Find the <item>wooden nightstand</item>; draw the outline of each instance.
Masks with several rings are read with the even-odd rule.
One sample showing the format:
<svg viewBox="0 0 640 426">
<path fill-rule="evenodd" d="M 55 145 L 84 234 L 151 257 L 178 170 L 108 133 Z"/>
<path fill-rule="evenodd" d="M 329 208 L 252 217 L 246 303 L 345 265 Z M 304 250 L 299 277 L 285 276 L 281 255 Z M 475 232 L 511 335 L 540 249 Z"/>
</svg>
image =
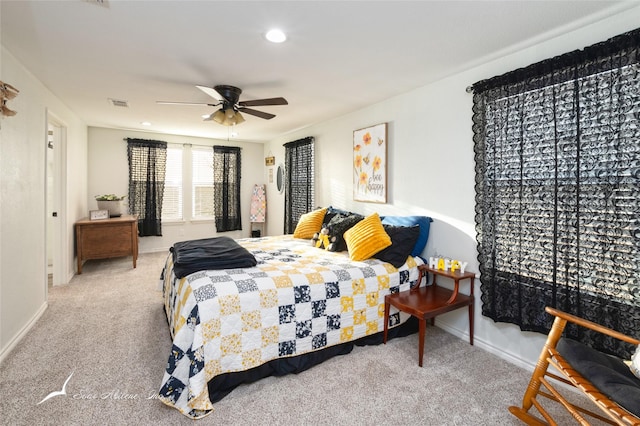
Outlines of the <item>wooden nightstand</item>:
<svg viewBox="0 0 640 426">
<path fill-rule="evenodd" d="M 422 281 L 423 276 L 428 273 L 434 274 L 433 284 L 423 287 L 415 287 L 409 290 L 385 296 L 384 331 L 383 342 L 387 341 L 389 313 L 392 306 L 415 317 L 419 320 L 419 366 L 422 367 L 424 348 L 424 339 L 427 319 L 431 319 L 432 326 L 436 316 L 451 311 L 468 306 L 469 314 L 469 328 L 470 344 L 473 345 L 474 286 L 475 273 L 471 272 L 460 273 L 459 271 L 453 272 L 434 269 L 426 265 L 418 266 L 420 273 L 418 284 Z M 442 276 L 454 280 L 454 289 L 452 290 L 437 286 L 436 281 L 437 276 Z M 470 295 L 459 293 L 459 281 L 470 278 Z"/>
<path fill-rule="evenodd" d="M 99 259 L 126 256 L 131 255 L 133 259 L 133 267 L 135 268 L 138 255 L 138 237 L 137 216 L 129 215 L 122 215 L 124 216 L 106 219 L 92 220 L 86 218 L 75 222 L 77 264 L 78 274 L 82 274 L 82 265 L 85 260 L 92 259 Z"/>
</svg>

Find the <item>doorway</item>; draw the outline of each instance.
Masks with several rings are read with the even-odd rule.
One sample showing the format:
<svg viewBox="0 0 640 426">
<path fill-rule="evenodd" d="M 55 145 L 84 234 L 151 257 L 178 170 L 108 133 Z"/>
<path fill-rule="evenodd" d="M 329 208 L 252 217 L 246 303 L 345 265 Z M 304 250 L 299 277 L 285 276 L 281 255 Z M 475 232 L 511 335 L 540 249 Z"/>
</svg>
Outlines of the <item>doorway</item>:
<svg viewBox="0 0 640 426">
<path fill-rule="evenodd" d="M 66 211 L 66 167 L 65 163 L 66 153 L 66 127 L 52 115 L 47 114 L 47 135 L 45 145 L 46 157 L 46 181 L 45 185 L 46 201 L 46 255 L 47 287 L 54 285 L 68 284 L 69 278 L 66 273 L 67 255 L 66 249 L 68 245 L 65 237 Z"/>
</svg>

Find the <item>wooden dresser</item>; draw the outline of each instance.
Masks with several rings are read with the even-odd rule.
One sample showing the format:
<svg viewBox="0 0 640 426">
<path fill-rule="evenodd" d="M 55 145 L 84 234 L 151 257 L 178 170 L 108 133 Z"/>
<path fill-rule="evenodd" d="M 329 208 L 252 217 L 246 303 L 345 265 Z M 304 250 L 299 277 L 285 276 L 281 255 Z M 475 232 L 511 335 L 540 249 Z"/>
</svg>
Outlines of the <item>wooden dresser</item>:
<svg viewBox="0 0 640 426">
<path fill-rule="evenodd" d="M 82 274 L 82 265 L 85 260 L 92 259 L 100 259 L 127 256 L 131 255 L 133 259 L 133 267 L 135 268 L 138 255 L 138 239 L 137 216 L 127 215 L 113 218 L 93 220 L 86 218 L 80 220 L 75 223 L 76 245 L 77 264 L 78 274 Z"/>
</svg>

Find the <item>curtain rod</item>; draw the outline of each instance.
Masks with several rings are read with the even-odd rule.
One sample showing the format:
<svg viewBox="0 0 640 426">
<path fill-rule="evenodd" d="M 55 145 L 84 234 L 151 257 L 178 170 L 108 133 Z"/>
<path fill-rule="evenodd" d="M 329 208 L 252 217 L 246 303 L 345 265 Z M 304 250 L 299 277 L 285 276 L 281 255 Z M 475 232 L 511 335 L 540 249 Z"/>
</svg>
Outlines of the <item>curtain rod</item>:
<svg viewBox="0 0 640 426">
<path fill-rule="evenodd" d="M 172 145 L 192 146 L 195 146 L 212 148 L 215 146 L 213 145 L 196 144 L 190 143 L 184 143 L 180 144 L 180 143 L 167 142 L 167 144 Z M 123 138 L 123 141 L 128 142 L 129 139 L 136 139 L 134 138 Z M 233 145 L 227 145 L 230 146 L 235 146 Z"/>
</svg>

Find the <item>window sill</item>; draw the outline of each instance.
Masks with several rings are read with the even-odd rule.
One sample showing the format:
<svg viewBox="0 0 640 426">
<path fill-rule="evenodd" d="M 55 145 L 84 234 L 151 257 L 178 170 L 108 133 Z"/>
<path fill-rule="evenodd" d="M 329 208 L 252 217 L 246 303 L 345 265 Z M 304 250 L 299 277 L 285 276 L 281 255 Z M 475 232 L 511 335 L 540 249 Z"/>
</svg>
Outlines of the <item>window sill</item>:
<svg viewBox="0 0 640 426">
<path fill-rule="evenodd" d="M 164 225 L 171 226 L 183 225 L 188 222 L 182 219 L 176 219 L 170 220 L 162 219 L 161 223 L 162 223 L 163 227 Z"/>
<path fill-rule="evenodd" d="M 167 220 L 162 220 L 162 225 L 173 226 L 184 225 L 192 223 L 194 224 L 211 223 L 215 223 L 215 219 L 213 218 L 194 218 L 187 220 L 183 219 Z"/>
<path fill-rule="evenodd" d="M 195 223 L 215 223 L 215 219 L 213 218 L 194 218 L 190 220 L 190 222 Z"/>
</svg>

